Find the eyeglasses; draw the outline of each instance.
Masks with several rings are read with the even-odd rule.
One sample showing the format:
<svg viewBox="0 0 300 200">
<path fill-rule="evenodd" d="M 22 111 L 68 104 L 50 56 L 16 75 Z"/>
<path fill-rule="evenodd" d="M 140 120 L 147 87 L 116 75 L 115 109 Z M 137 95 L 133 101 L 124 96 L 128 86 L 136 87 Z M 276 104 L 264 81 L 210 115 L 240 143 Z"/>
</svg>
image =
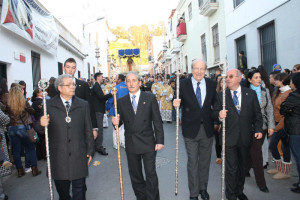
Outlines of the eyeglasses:
<svg viewBox="0 0 300 200">
<path fill-rule="evenodd" d="M 78 85 L 74 84 L 69 84 L 67 85 L 59 85 L 62 86 L 66 86 L 70 88 L 73 86 L 76 87 Z"/>
<path fill-rule="evenodd" d="M 225 79 L 230 78 L 228 79 L 233 79 L 235 77 L 240 77 L 238 76 L 230 75 L 225 77 L 227 78 Z"/>
<path fill-rule="evenodd" d="M 297 71 L 294 67 L 293 71 Z"/>
</svg>

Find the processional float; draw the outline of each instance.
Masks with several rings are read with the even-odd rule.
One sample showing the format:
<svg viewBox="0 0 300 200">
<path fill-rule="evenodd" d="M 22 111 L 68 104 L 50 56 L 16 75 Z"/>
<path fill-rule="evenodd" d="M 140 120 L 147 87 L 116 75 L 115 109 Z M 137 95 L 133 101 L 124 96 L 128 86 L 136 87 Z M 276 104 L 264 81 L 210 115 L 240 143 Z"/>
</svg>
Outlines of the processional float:
<svg viewBox="0 0 300 200">
<path fill-rule="evenodd" d="M 49 184 L 50 200 L 53 200 L 53 191 L 52 180 L 51 169 L 50 158 L 49 145 L 48 128 L 49 127 L 45 126 L 45 136 L 46 152 L 47 164 L 48 180 Z M 47 94 L 46 90 L 49 86 L 49 82 L 45 79 L 41 79 L 38 83 L 38 86 L 41 91 L 42 91 L 43 99 L 43 104 L 44 116 L 47 116 L 47 112 L 46 99 Z"/>
</svg>

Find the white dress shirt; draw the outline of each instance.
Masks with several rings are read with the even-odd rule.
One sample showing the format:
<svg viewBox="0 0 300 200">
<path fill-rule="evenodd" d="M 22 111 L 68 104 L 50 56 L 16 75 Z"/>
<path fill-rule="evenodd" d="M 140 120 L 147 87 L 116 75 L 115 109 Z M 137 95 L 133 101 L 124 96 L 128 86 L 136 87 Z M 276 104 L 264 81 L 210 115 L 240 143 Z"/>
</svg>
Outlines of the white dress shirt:
<svg viewBox="0 0 300 200">
<path fill-rule="evenodd" d="M 240 110 L 241 110 L 241 99 L 242 101 L 241 96 L 241 87 L 240 85 L 237 89 L 237 90 L 235 90 L 236 91 L 237 91 L 237 94 L 236 94 L 238 98 Z M 232 97 L 233 99 L 234 96 L 234 90 L 233 90 L 230 90 Z"/>
<path fill-rule="evenodd" d="M 136 96 L 135 99 L 137 107 L 138 107 L 139 97 L 140 99 L 140 93 L 141 93 L 139 89 L 138 92 L 135 94 L 129 93 L 130 97 L 131 104 L 132 102 L 132 96 L 135 95 Z"/>
<path fill-rule="evenodd" d="M 60 94 L 60 97 L 62 101 L 64 106 L 66 107 L 66 104 L 67 100 L 65 100 Z M 71 107 L 72 102 L 72 98 L 68 100 L 70 107 Z"/>
<path fill-rule="evenodd" d="M 204 100 L 205 102 L 206 92 L 206 83 L 205 78 L 202 78 L 200 82 L 200 85 L 199 85 L 201 93 L 201 101 L 203 107 Z M 196 96 L 197 83 L 199 82 L 193 78 L 195 77 L 193 77 L 191 78 L 193 87 L 193 88 Z"/>
</svg>

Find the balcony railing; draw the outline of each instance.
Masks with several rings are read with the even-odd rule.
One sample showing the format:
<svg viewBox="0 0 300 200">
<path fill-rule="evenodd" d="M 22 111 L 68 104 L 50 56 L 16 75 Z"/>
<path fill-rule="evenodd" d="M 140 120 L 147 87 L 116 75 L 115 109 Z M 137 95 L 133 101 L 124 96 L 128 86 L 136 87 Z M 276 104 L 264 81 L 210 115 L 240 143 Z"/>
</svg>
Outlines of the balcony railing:
<svg viewBox="0 0 300 200">
<path fill-rule="evenodd" d="M 186 23 L 180 23 L 177 27 L 176 31 L 177 35 L 177 39 L 179 42 L 183 42 L 185 41 L 187 37 L 186 28 Z"/>
<path fill-rule="evenodd" d="M 200 12 L 200 14 L 206 16 L 210 16 L 215 12 L 216 12 L 219 6 L 219 3 L 215 0 L 205 0 L 200 6 L 199 8 Z"/>
</svg>

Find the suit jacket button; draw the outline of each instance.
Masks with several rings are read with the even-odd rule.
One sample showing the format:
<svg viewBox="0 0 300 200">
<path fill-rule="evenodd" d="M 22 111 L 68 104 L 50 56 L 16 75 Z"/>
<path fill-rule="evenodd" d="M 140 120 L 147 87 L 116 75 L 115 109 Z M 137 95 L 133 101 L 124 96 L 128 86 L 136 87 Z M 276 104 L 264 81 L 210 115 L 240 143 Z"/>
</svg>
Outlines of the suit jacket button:
<svg viewBox="0 0 300 200">
<path fill-rule="evenodd" d="M 69 153 L 69 156 L 71 156 L 71 153 Z"/>
<path fill-rule="evenodd" d="M 69 139 L 68 141 L 70 144 L 71 140 L 71 139 Z"/>
</svg>

